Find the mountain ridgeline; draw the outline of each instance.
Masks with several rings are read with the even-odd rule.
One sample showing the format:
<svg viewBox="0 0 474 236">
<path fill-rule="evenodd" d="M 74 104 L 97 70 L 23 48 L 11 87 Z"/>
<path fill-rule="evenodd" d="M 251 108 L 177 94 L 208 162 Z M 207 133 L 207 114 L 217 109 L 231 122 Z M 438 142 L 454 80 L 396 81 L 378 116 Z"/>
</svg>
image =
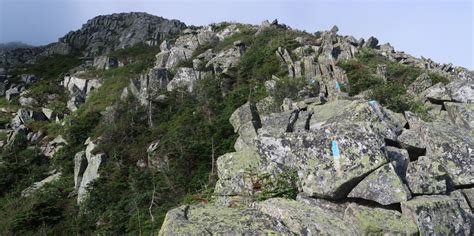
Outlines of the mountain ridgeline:
<svg viewBox="0 0 474 236">
<path fill-rule="evenodd" d="M 360 39 L 338 34 L 338 28 L 310 33 L 294 29 L 275 20 L 257 25 L 224 22 L 201 26 L 188 26 L 177 20 L 170 20 L 144 13 L 122 13 L 95 17 L 50 45 L 1 50 L 0 62 L 0 235 L 130 234 L 135 235 L 283 234 L 288 235 L 474 235 L 474 73 L 464 68 L 416 57 L 396 50 L 388 43 L 380 44 L 376 38 Z"/>
</svg>

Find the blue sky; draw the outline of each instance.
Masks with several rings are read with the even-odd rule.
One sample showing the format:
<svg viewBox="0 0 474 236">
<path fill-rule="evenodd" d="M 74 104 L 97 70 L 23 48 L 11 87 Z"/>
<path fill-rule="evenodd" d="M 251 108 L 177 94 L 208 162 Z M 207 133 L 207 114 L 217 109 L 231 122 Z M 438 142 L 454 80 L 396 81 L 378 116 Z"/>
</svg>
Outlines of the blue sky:
<svg viewBox="0 0 474 236">
<path fill-rule="evenodd" d="M 0 0 L 0 42 L 19 41 L 37 45 L 53 42 L 71 30 L 76 30 L 89 19 L 97 15 L 120 12 L 141 11 L 169 18 L 178 19 L 190 25 L 201 25 L 223 21 L 233 21 L 256 24 L 266 19 L 276 19 L 292 27 L 312 32 L 329 29 L 334 25 L 338 25 L 341 34 L 367 38 L 371 36 L 377 37 L 381 43 L 389 42 L 398 50 L 404 51 L 415 56 L 424 56 L 443 63 L 451 62 L 474 70 L 474 4 L 472 0 L 320 0 L 209 0 L 205 1 L 191 0 L 29 0 Z"/>
</svg>

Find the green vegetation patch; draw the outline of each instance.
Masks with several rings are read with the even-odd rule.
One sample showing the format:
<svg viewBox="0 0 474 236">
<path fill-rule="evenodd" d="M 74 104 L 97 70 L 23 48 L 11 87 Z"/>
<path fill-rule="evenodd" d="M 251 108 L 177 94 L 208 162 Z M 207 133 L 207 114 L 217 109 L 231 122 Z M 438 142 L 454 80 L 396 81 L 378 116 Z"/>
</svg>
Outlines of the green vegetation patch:
<svg viewBox="0 0 474 236">
<path fill-rule="evenodd" d="M 357 54 L 356 59 L 343 62 L 339 64 L 345 71 L 349 80 L 349 84 L 344 86 L 344 90 L 352 96 L 368 90 L 368 96 L 372 99 L 376 100 L 388 108 L 396 112 L 411 111 L 417 113 L 423 117 L 426 117 L 426 110 L 423 106 L 423 104 L 407 94 L 406 89 L 418 76 L 425 72 L 424 70 L 413 66 L 403 65 L 393 62 L 369 49 L 364 49 Z M 386 82 L 376 74 L 377 68 L 381 64 L 386 65 Z M 430 77 L 436 82 L 447 82 L 447 79 L 437 74 L 429 73 Z"/>
</svg>

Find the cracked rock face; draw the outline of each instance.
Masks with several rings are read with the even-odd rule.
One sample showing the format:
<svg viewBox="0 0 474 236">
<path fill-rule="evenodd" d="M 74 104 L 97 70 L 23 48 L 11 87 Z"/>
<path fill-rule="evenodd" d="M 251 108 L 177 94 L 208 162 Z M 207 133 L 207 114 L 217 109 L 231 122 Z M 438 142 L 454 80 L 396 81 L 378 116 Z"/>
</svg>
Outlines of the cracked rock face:
<svg viewBox="0 0 474 236">
<path fill-rule="evenodd" d="M 95 154 L 94 151 L 97 145 L 97 141 L 90 141 L 89 138 L 86 142 L 86 146 L 85 151 L 80 152 L 75 155 L 74 160 L 75 165 L 74 168 L 74 176 L 75 186 L 78 196 L 77 200 L 78 204 L 84 201 L 87 195 L 87 188 L 89 184 L 100 176 L 99 170 L 105 163 L 107 156 L 103 153 Z"/>
<path fill-rule="evenodd" d="M 433 70 L 448 76 L 454 73 L 452 66 L 437 64 L 425 59 L 418 59 L 396 50 L 388 44 L 378 46 L 378 39 L 359 40 L 349 37 L 338 37 L 336 26 L 333 31 L 321 33 L 315 45 L 304 45 L 293 50 L 291 55 L 286 48 L 278 48 L 275 53 L 291 78 L 302 77 L 314 82 L 313 92 L 300 91 L 297 98 L 285 98 L 282 104 L 274 104 L 276 76 L 264 83 L 269 95 L 262 101 L 245 103 L 233 113 L 229 120 L 238 136 L 234 147 L 236 151 L 222 155 L 217 161 L 219 179 L 214 190 L 216 201 L 210 204 L 180 207 L 169 211 L 160 234 L 165 235 L 187 233 L 208 234 L 228 232 L 258 234 L 261 227 L 283 234 L 320 235 L 377 235 L 472 234 L 472 191 L 466 188 L 473 184 L 472 150 L 474 150 L 470 120 L 471 110 L 470 79 L 434 85 L 429 76 Z M 352 58 L 361 47 L 371 48 L 395 62 L 430 69 L 407 88 L 409 92 L 431 109 L 429 114 L 433 121 L 427 122 L 407 110 L 403 114 L 395 113 L 375 101 L 367 101 L 363 94 L 352 98 L 341 92 L 340 84 L 348 81 L 343 69 L 337 66 L 337 61 Z M 238 61 L 243 46 L 241 42 L 235 42 L 233 47 L 217 52 L 209 50 L 199 55 L 193 62 L 194 73 L 204 66 L 214 69 L 214 73 L 231 75 L 232 69 Z M 258 179 L 262 174 L 276 180 L 288 171 L 298 174 L 291 183 L 292 190 L 299 192 L 297 199 L 283 199 L 275 195 L 256 203 L 263 188 Z M 165 66 L 174 47 L 189 45 L 183 51 L 185 55 L 203 40 L 213 40 L 213 34 L 205 29 L 198 31 L 188 30 L 176 45 L 162 45 L 168 54 L 158 56 L 159 64 Z M 384 65 L 379 65 L 379 76 L 383 79 L 386 73 Z M 171 60 L 172 64 L 184 58 L 175 55 Z M 257 34 L 264 28 L 277 27 L 269 23 L 263 25 Z M 297 42 L 304 44 L 305 38 L 297 38 Z M 246 230 L 242 231 L 241 224 L 248 224 Z M 176 83 L 182 80 L 178 75 Z"/>
<path fill-rule="evenodd" d="M 96 17 L 90 20 L 80 29 L 69 33 L 59 40 L 77 49 L 84 48 L 88 56 L 97 56 L 116 49 L 129 47 L 141 42 L 145 42 L 152 45 L 156 44 L 167 36 L 179 33 L 186 25 L 178 20 L 170 20 L 144 13 L 122 13 Z"/>
<path fill-rule="evenodd" d="M 374 201 L 383 205 L 388 205 L 392 204 L 406 201 L 411 198 L 411 194 L 395 171 L 394 167 L 390 162 L 371 173 L 366 177 L 355 187 L 352 190 L 347 197 L 359 198 Z"/>
<path fill-rule="evenodd" d="M 432 157 L 436 157 L 444 168 L 455 186 L 469 185 L 474 184 L 474 137 L 467 131 L 445 123 L 435 122 L 425 125 L 421 128 L 421 136 L 427 148 L 426 155 Z"/>
<path fill-rule="evenodd" d="M 321 207 L 315 204 L 314 205 L 305 203 L 304 202 L 281 198 L 274 198 L 258 203 L 257 208 L 266 214 L 271 216 L 280 221 L 294 233 L 301 235 L 333 235 L 342 234 L 349 235 L 354 229 L 350 225 L 346 223 L 337 210 L 329 210 Z"/>
<path fill-rule="evenodd" d="M 201 235 L 215 234 L 224 235 L 231 235 L 240 234 L 251 235 L 274 234 L 290 234 L 291 232 L 287 227 L 280 222 L 270 217 L 255 209 L 238 209 L 215 206 L 211 204 L 206 205 L 202 205 L 185 206 L 171 210 L 167 213 L 166 218 L 160 231 L 159 235 L 180 235 L 184 234 Z"/>
<path fill-rule="evenodd" d="M 410 201 L 401 204 L 403 214 L 407 215 L 417 223 L 421 235 L 470 235 L 473 233 L 474 219 L 473 215 L 465 211 L 457 199 L 449 196 L 439 195 L 434 195 L 430 196 L 418 196 Z"/>
<path fill-rule="evenodd" d="M 406 179 L 409 187 L 411 191 L 415 194 L 439 194 L 446 193 L 447 189 L 447 183 L 448 177 L 446 172 L 442 165 L 438 162 L 440 161 L 424 156 L 421 156 L 417 161 L 409 163 L 408 166 Z"/>
</svg>

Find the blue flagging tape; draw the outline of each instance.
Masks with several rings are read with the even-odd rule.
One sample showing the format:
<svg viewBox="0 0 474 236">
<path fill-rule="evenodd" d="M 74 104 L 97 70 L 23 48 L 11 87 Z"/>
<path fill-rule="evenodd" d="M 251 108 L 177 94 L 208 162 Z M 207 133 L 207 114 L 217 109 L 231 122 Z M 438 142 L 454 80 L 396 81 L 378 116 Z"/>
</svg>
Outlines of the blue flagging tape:
<svg viewBox="0 0 474 236">
<path fill-rule="evenodd" d="M 332 153 L 334 158 L 338 158 L 340 157 L 340 153 L 337 142 L 334 139 L 332 142 Z"/>
<path fill-rule="evenodd" d="M 373 106 L 377 105 L 377 102 L 375 100 L 372 100 L 368 102 L 370 106 L 371 105 Z"/>
<path fill-rule="evenodd" d="M 340 91 L 340 85 L 336 80 L 336 90 L 339 91 Z"/>
</svg>

